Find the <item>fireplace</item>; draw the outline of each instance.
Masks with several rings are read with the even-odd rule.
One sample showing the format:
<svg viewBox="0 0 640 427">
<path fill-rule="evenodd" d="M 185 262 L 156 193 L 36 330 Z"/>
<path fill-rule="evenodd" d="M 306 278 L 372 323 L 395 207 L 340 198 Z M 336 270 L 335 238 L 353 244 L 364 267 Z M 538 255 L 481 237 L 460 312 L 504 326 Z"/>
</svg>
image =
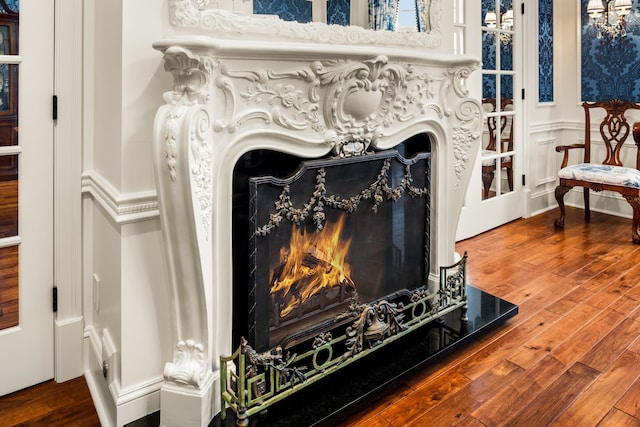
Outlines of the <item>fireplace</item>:
<svg viewBox="0 0 640 427">
<path fill-rule="evenodd" d="M 233 193 L 234 347 L 244 336 L 255 350 L 262 352 L 280 345 L 284 349 L 333 326 L 335 316 L 347 310 L 352 302 L 369 303 L 424 287 L 428 284 L 431 162 L 430 143 L 427 135 L 417 135 L 391 150 L 346 158 L 330 156 L 310 161 L 274 152 L 254 151 L 246 153 L 235 165 Z"/>
<path fill-rule="evenodd" d="M 381 34 L 357 28 L 336 29 L 328 36 L 321 24 L 300 25 L 271 19 L 236 15 L 187 0 L 172 0 L 172 18 L 181 25 L 181 34 L 155 43 L 174 82 L 156 116 L 154 142 L 157 187 L 173 308 L 173 356 L 164 369 L 165 382 L 161 394 L 161 419 L 163 425 L 178 424 L 198 413 L 202 426 L 224 407 L 219 391 L 233 371 L 224 359 L 241 346 L 248 357 L 293 353 L 321 338 L 345 333 L 354 317 L 374 308 L 392 320 L 381 335 L 370 329 L 364 347 L 379 348 L 380 337 L 402 336 L 408 323 L 425 321 L 443 306 L 458 307 L 464 304 L 464 292 L 440 270 L 458 264 L 454 248 L 457 223 L 480 140 L 482 113 L 479 101 L 469 96 L 465 84 L 472 71 L 479 67 L 478 59 L 432 52 L 435 33 L 423 40 L 418 34 Z M 320 368 L 330 362 L 316 358 Z M 343 338 L 353 348 L 353 336 Z M 328 343 L 318 343 L 328 353 Z"/>
</svg>

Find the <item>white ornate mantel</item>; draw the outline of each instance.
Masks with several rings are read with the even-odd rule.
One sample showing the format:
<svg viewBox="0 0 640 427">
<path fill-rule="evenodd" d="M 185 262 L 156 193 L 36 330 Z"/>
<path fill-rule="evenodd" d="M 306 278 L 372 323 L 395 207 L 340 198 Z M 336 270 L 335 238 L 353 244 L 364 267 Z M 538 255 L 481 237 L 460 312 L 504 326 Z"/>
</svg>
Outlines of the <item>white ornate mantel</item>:
<svg viewBox="0 0 640 427">
<path fill-rule="evenodd" d="M 193 411 L 181 397 L 190 396 L 200 403 L 200 425 L 205 425 L 220 408 L 210 400 L 217 395 L 218 356 L 231 353 L 232 275 L 231 198 L 233 167 L 242 154 L 255 149 L 271 149 L 313 159 L 330 154 L 344 156 L 359 155 L 365 151 L 389 149 L 417 133 L 429 133 L 433 155 L 430 288 L 438 286 L 438 267 L 453 263 L 456 227 L 479 142 L 482 116 L 480 102 L 469 97 L 464 85 L 466 78 L 480 63 L 471 57 L 435 54 L 408 47 L 322 43 L 318 41 L 242 40 L 187 34 L 158 42 L 153 46 L 164 54 L 164 68 L 174 76 L 173 89 L 166 92 L 156 117 L 154 138 L 157 188 L 169 270 L 173 309 L 174 358 L 166 364 L 161 409 L 162 425 L 170 425 L 182 415 L 169 414 L 173 411 Z"/>
</svg>

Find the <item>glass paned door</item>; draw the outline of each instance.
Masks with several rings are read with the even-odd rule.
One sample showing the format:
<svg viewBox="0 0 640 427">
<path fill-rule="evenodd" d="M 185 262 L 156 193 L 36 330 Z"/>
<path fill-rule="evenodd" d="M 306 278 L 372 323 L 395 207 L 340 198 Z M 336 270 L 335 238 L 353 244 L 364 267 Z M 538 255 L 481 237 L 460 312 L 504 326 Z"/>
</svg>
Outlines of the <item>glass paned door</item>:
<svg viewBox="0 0 640 427">
<path fill-rule="evenodd" d="M 18 29 L 19 17 L 18 13 L 0 8 L 0 55 L 5 58 L 5 62 L 0 62 L 0 330 L 18 326 L 19 320 L 19 249 L 20 238 L 18 233 L 19 201 L 19 179 L 18 168 L 20 149 L 18 142 L 18 113 L 17 108 L 18 102 L 17 83 L 19 55 L 18 46 Z"/>
<path fill-rule="evenodd" d="M 53 378 L 54 372 L 52 289 L 53 285 L 53 124 L 51 109 L 53 89 L 54 2 L 23 1 L 19 6 L 17 0 L 0 0 L 0 97 L 0 350 L 0 396 Z"/>
<path fill-rule="evenodd" d="M 513 44 L 515 35 L 514 16 L 511 0 L 483 0 L 482 27 L 482 40 L 483 78 L 482 101 L 487 117 L 484 126 L 482 146 L 482 200 L 494 198 L 513 191 L 513 166 L 515 162 L 513 144 L 514 111 L 513 107 L 514 89 Z"/>
<path fill-rule="evenodd" d="M 523 42 L 519 36 L 522 32 L 522 17 L 519 3 L 514 3 L 510 0 L 482 0 L 478 2 L 468 2 L 466 9 L 469 23 L 465 28 L 468 53 L 481 57 L 482 65 L 476 93 L 484 110 L 484 122 L 478 161 L 475 165 L 458 228 L 457 239 L 464 239 L 501 225 L 522 216 L 522 161 L 520 157 L 519 130 L 523 125 L 520 110 L 522 103 L 520 92 L 522 85 L 518 74 L 521 67 L 522 59 L 519 53 Z M 513 6 L 518 6 L 514 12 Z"/>
</svg>

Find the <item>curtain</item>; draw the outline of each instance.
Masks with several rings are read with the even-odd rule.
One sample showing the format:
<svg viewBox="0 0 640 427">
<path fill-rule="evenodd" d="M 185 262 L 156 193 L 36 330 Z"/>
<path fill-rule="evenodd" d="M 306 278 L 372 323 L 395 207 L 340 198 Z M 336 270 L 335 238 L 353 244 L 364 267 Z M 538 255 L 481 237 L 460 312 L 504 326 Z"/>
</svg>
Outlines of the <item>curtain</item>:
<svg viewBox="0 0 640 427">
<path fill-rule="evenodd" d="M 397 19 L 398 0 L 369 0 L 369 20 L 371 29 L 382 30 L 395 31 Z"/>
<path fill-rule="evenodd" d="M 416 0 L 416 4 L 417 26 L 419 32 L 429 32 L 431 28 L 429 20 L 429 11 L 431 0 Z"/>
</svg>

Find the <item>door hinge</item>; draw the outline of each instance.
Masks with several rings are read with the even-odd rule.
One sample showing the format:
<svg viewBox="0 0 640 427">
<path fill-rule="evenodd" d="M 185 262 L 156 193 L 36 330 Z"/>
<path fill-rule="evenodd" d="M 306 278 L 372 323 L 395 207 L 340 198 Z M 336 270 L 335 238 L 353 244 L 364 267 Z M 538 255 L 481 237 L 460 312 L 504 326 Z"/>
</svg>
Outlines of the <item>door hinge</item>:
<svg viewBox="0 0 640 427">
<path fill-rule="evenodd" d="M 57 120 L 58 118 L 58 99 L 57 95 L 53 95 L 52 104 L 52 116 L 53 120 Z"/>
<path fill-rule="evenodd" d="M 523 3 L 521 3 L 521 14 L 524 15 L 525 13 L 525 4 Z"/>
<path fill-rule="evenodd" d="M 55 285 L 52 289 L 52 308 L 54 313 L 56 313 L 58 310 L 58 290 L 56 286 Z"/>
<path fill-rule="evenodd" d="M 524 87 L 521 91 L 521 99 L 524 100 L 525 100 L 525 91 Z"/>
<path fill-rule="evenodd" d="M 522 176 L 522 186 L 525 186 L 526 184 L 526 179 L 524 173 Z"/>
</svg>

